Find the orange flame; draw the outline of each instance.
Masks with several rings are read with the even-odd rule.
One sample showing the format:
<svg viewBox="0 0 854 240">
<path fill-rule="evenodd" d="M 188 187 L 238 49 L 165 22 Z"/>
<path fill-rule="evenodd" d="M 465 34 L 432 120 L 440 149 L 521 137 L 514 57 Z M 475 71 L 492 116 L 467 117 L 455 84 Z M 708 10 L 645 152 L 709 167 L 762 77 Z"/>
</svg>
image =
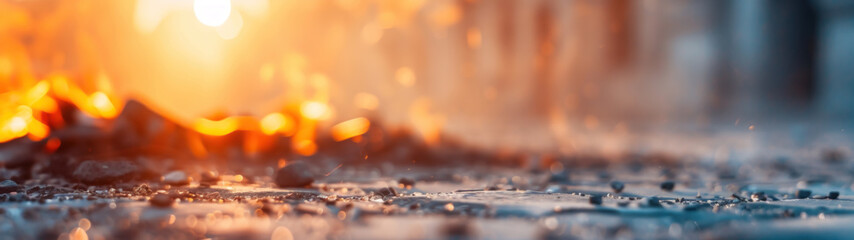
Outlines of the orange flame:
<svg viewBox="0 0 854 240">
<path fill-rule="evenodd" d="M 193 125 L 193 129 L 194 129 L 200 133 L 207 135 L 216 136 L 223 136 L 233 132 L 238 129 L 238 121 L 234 117 L 230 117 L 220 120 L 216 121 L 202 118 L 197 120 Z"/>
<path fill-rule="evenodd" d="M 369 120 L 363 117 L 359 117 L 342 122 L 335 125 L 331 128 L 333 139 L 336 141 L 341 141 L 361 135 L 365 133 L 369 130 L 370 124 Z"/>
</svg>

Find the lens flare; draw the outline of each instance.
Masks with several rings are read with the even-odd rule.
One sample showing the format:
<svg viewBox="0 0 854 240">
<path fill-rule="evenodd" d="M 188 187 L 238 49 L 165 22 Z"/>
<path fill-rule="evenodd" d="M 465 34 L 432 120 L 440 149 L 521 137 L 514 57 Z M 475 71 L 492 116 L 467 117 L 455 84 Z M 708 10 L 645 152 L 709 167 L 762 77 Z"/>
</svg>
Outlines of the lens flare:
<svg viewBox="0 0 854 240">
<path fill-rule="evenodd" d="M 302 104 L 300 108 L 300 111 L 303 116 L 309 119 L 316 120 L 320 119 L 327 114 L 328 108 L 325 104 L 319 102 L 309 101 Z"/>
<path fill-rule="evenodd" d="M 195 0 L 193 3 L 193 8 L 196 18 L 203 24 L 207 26 L 216 27 L 223 25 L 229 17 L 231 13 L 231 0 Z"/>
<path fill-rule="evenodd" d="M 280 132 L 286 135 L 292 134 L 295 123 L 293 122 L 295 121 L 292 117 L 285 115 L 281 113 L 271 113 L 261 119 L 260 123 L 260 127 L 262 132 L 267 135 L 272 135 L 276 133 L 276 132 Z"/>
</svg>

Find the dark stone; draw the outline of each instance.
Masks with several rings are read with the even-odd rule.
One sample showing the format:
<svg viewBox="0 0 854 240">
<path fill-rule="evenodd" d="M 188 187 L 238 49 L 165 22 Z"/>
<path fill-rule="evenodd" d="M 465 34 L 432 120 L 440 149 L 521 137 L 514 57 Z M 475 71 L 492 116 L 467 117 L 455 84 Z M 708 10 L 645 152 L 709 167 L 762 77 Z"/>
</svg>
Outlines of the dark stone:
<svg viewBox="0 0 854 240">
<path fill-rule="evenodd" d="M 88 184 L 102 185 L 109 184 L 124 180 L 130 180 L 136 177 L 140 168 L 135 164 L 131 162 L 123 160 L 115 161 L 98 161 L 91 160 L 81 163 L 73 173 L 73 178 L 78 181 Z"/>
<path fill-rule="evenodd" d="M 408 178 L 400 178 L 398 181 L 399 184 L 403 185 L 403 187 L 408 188 L 414 187 L 415 183 L 415 180 Z"/>
<path fill-rule="evenodd" d="M 796 197 L 799 199 L 804 199 L 810 197 L 812 193 L 811 190 L 801 189 L 796 192 Z"/>
<path fill-rule="evenodd" d="M 16 192 L 19 190 L 20 186 L 15 182 L 11 180 L 5 180 L 1 182 L 0 183 L 0 193 L 5 193 Z"/>
<path fill-rule="evenodd" d="M 303 162 L 293 162 L 278 170 L 275 177 L 275 182 L 279 187 L 284 188 L 289 188 L 304 187 L 309 186 L 314 180 L 314 175 L 311 171 L 309 165 Z"/>
<path fill-rule="evenodd" d="M 839 149 L 827 149 L 829 150 L 825 150 L 822 154 L 822 158 L 825 162 L 829 163 L 836 164 L 844 162 L 847 158 L 846 153 Z"/>
<path fill-rule="evenodd" d="M 397 196 L 397 193 L 395 189 L 390 187 L 386 187 L 388 188 L 382 188 L 376 191 L 376 194 L 386 197 L 390 197 Z"/>
<path fill-rule="evenodd" d="M 659 208 L 663 206 L 660 203 L 658 198 L 654 197 L 649 197 L 651 198 L 647 198 L 647 205 L 648 207 Z"/>
<path fill-rule="evenodd" d="M 174 200 L 170 195 L 166 194 L 159 193 L 159 194 L 154 195 L 149 201 L 151 205 L 155 207 L 166 208 L 170 207 L 174 204 Z"/>
<path fill-rule="evenodd" d="M 619 181 L 614 181 L 610 183 L 610 186 L 615 193 L 621 193 L 623 190 L 625 186 L 624 183 L 623 183 Z"/>
<path fill-rule="evenodd" d="M 831 199 L 838 199 L 839 195 L 840 195 L 838 191 L 833 191 L 829 192 L 828 198 Z"/>
<path fill-rule="evenodd" d="M 205 183 L 213 185 L 220 181 L 221 177 L 215 172 L 211 171 L 206 171 L 201 173 L 201 177 L 200 181 L 201 183 Z"/>
<path fill-rule="evenodd" d="M 589 199 L 589 203 L 593 205 L 601 205 L 603 201 L 602 196 L 596 195 L 591 195 Z"/>
<path fill-rule="evenodd" d="M 163 176 L 163 182 L 170 185 L 175 186 L 181 186 L 188 185 L 190 181 L 188 176 L 182 171 L 173 171 Z"/>
<path fill-rule="evenodd" d="M 660 188 L 665 191 L 669 191 L 667 192 L 673 191 L 674 187 L 675 187 L 675 183 L 672 181 L 666 181 L 662 183 L 661 182 Z"/>
<path fill-rule="evenodd" d="M 764 192 L 756 192 L 751 195 L 751 199 L 755 201 L 767 201 L 767 198 Z"/>
</svg>

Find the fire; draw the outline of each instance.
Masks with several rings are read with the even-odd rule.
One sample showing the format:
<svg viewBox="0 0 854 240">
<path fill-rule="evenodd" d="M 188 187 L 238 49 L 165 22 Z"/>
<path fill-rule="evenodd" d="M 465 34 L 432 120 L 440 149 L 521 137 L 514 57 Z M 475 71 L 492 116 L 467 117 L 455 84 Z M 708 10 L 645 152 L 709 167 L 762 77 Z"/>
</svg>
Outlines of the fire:
<svg viewBox="0 0 854 240">
<path fill-rule="evenodd" d="M 334 141 L 341 141 L 361 135 L 367 132 L 370 126 L 369 120 L 363 117 L 359 117 L 339 123 L 333 126 L 331 130 Z"/>
<path fill-rule="evenodd" d="M 61 142 L 52 133 L 75 121 L 66 117 L 84 117 L 84 124 L 101 128 L 111 127 L 110 122 L 120 117 L 126 102 L 138 93 L 149 107 L 160 107 L 154 111 L 189 131 L 187 141 L 194 155 L 201 158 L 208 154 L 207 140 L 239 131 L 248 131 L 246 149 L 254 149 L 268 145 L 277 136 L 291 137 L 291 148 L 301 155 L 313 155 L 317 150 L 319 129 L 329 127 L 336 114 L 351 114 L 335 107 L 331 89 L 350 87 L 329 80 L 341 76 L 328 68 L 334 61 L 317 56 L 309 50 L 298 52 L 300 48 L 265 55 L 261 61 L 246 61 L 240 54 L 263 50 L 259 48 L 229 48 L 248 45 L 245 39 L 258 39 L 270 37 L 256 33 L 266 31 L 260 19 L 277 20 L 265 14 L 270 6 L 298 5 L 312 9 L 321 7 L 314 3 L 281 3 L 268 1 L 194 0 L 190 6 L 189 1 L 141 1 L 128 5 L 124 2 L 108 3 L 109 10 L 128 9 L 133 16 L 129 24 L 119 21 L 109 25 L 110 39 L 104 42 L 99 23 L 110 18 L 92 15 L 96 4 L 74 4 L 59 2 L 52 8 L 34 9 L 25 4 L 0 2 L 0 13 L 7 17 L 0 19 L 0 143 L 26 137 L 33 141 L 46 141 L 49 149 L 55 150 Z M 377 0 L 373 1 L 334 1 L 337 6 L 361 15 L 371 6 L 377 6 L 377 14 L 364 21 L 343 26 L 359 26 L 351 38 L 372 44 L 395 37 L 391 29 L 415 26 L 419 15 L 426 15 L 434 25 L 447 27 L 460 21 L 463 13 L 460 4 L 444 3 L 435 8 L 424 8 L 431 2 L 422 0 L 398 1 Z M 251 70 L 248 79 L 257 79 L 265 88 L 285 89 L 281 92 L 269 91 L 257 95 L 282 96 L 252 112 L 232 107 L 248 105 L 240 102 L 222 108 L 227 113 L 239 113 L 216 118 L 198 118 L 213 109 L 198 102 L 209 103 L 211 99 L 189 94 L 195 92 L 220 94 L 220 90 L 231 90 L 230 86 L 211 76 L 247 76 L 245 71 L 219 71 L 222 61 L 231 66 L 242 60 Z M 444 119 L 420 104 L 415 104 L 410 113 L 416 126 L 430 143 L 436 141 Z M 341 141 L 364 135 L 370 127 L 370 121 L 362 116 L 334 124 L 329 132 L 334 140 Z M 365 89 L 357 94 L 335 94 L 353 98 L 353 107 L 375 113 L 380 104 L 379 96 L 387 97 L 390 92 Z M 417 81 L 428 83 L 426 79 L 417 78 L 415 70 L 423 68 L 419 65 L 407 62 L 408 66 L 389 69 L 387 74 L 403 87 L 415 87 Z M 187 66 L 186 76 L 173 74 L 175 69 L 150 65 L 155 63 L 170 66 Z M 176 100 L 193 99 L 187 105 L 164 107 L 162 103 Z M 469 43 L 480 45 L 480 32 L 469 33 Z M 166 92 L 189 93 L 178 98 L 168 98 Z M 159 89 L 163 82 L 179 82 L 169 88 Z M 150 51 L 152 45 L 170 52 Z M 76 19 L 75 24 L 62 24 L 66 19 Z M 234 91 L 253 90 L 236 85 Z M 128 75 L 128 71 L 147 71 L 153 71 Z M 189 87 L 198 87 L 193 91 L 179 91 Z M 336 28 L 335 34 L 347 33 Z M 133 56 L 133 60 L 116 56 Z M 334 42 L 345 42 L 341 36 Z M 33 3 L 37 6 L 54 3 Z M 128 47 L 127 42 L 139 44 Z M 160 46 L 165 42 L 173 45 Z"/>
<path fill-rule="evenodd" d="M 42 122 L 42 112 L 56 112 L 55 102 L 51 99 L 46 97 L 49 87 L 45 81 L 41 81 L 26 89 L 7 92 L 0 95 L 7 101 L 0 106 L 0 142 L 4 142 L 21 137 L 28 136 L 32 140 L 37 141 L 43 139 L 48 136 L 50 132 L 50 128 Z"/>
<path fill-rule="evenodd" d="M 312 120 L 317 120 L 322 118 L 327 114 L 328 110 L 328 106 L 322 103 L 313 101 L 309 101 L 302 104 L 300 108 L 301 114 L 305 117 Z"/>
<path fill-rule="evenodd" d="M 24 136 L 27 132 L 27 125 L 26 120 L 20 117 L 16 116 L 11 118 L 5 125 L 3 129 L 4 137 L 2 140 L 8 140 Z"/>
<path fill-rule="evenodd" d="M 263 133 L 267 135 L 272 135 L 278 132 L 282 133 L 287 136 L 292 135 L 295 123 L 292 117 L 288 116 L 281 113 L 272 113 L 261 119 L 260 126 Z"/>
<path fill-rule="evenodd" d="M 119 114 L 115 107 L 107 96 L 107 95 L 102 92 L 94 92 L 90 97 L 90 101 L 92 105 L 100 116 L 104 118 L 113 118 Z"/>
<path fill-rule="evenodd" d="M 233 132 L 238 129 L 238 121 L 232 117 L 216 121 L 202 118 L 197 120 L 193 125 L 193 129 L 203 134 L 214 136 L 223 136 Z"/>
</svg>

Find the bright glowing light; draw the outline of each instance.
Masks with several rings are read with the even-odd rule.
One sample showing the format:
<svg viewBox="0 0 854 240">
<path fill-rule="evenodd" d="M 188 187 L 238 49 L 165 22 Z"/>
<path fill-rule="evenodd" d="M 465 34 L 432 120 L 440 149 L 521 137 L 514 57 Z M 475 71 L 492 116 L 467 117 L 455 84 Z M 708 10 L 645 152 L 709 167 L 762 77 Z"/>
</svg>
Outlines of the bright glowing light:
<svg viewBox="0 0 854 240">
<path fill-rule="evenodd" d="M 101 117 L 108 118 L 112 118 L 118 115 L 118 111 L 107 96 L 107 95 L 102 92 L 95 92 L 89 97 L 93 107 L 97 110 Z"/>
<path fill-rule="evenodd" d="M 295 152 L 304 156 L 310 156 L 316 153 L 317 149 L 317 144 L 310 140 L 300 140 L 302 141 L 294 142 L 293 145 Z"/>
<path fill-rule="evenodd" d="M 235 13 L 228 18 L 226 22 L 225 22 L 218 27 L 217 26 L 216 30 L 220 37 L 224 39 L 232 39 L 238 36 L 244 24 L 243 19 L 240 13 L 235 11 Z"/>
<path fill-rule="evenodd" d="M 280 113 L 273 113 L 268 115 L 261 119 L 260 123 L 260 127 L 263 133 L 267 135 L 271 135 L 277 132 L 290 132 L 293 130 L 294 120 L 289 116 L 284 115 Z"/>
<path fill-rule="evenodd" d="M 331 130 L 334 141 L 342 141 L 354 137 L 359 136 L 367 132 L 370 126 L 369 120 L 363 117 L 348 120 L 340 123 L 333 126 Z"/>
<path fill-rule="evenodd" d="M 238 129 L 239 123 L 237 119 L 231 118 L 232 117 L 217 121 L 202 118 L 197 120 L 192 127 L 198 132 L 206 135 L 217 136 L 223 136 L 233 132 Z"/>
<path fill-rule="evenodd" d="M 229 17 L 231 13 L 231 0 L 194 0 L 193 7 L 196 18 L 203 24 L 208 26 L 215 27 L 219 26 L 226 22 Z"/>
<path fill-rule="evenodd" d="M 321 118 L 328 112 L 328 108 L 324 103 L 309 101 L 311 102 L 306 102 L 301 105 L 300 111 L 303 116 L 307 118 L 316 120 Z"/>
<path fill-rule="evenodd" d="M 45 138 L 49 135 L 50 131 L 49 127 L 46 125 L 34 119 L 33 119 L 27 124 L 27 128 L 29 132 L 29 136 L 31 140 L 37 141 L 41 140 Z"/>
<path fill-rule="evenodd" d="M 7 126 L 16 136 L 22 136 L 23 134 L 27 129 L 27 123 L 25 119 L 17 116 L 13 118 L 12 117 Z"/>
</svg>

